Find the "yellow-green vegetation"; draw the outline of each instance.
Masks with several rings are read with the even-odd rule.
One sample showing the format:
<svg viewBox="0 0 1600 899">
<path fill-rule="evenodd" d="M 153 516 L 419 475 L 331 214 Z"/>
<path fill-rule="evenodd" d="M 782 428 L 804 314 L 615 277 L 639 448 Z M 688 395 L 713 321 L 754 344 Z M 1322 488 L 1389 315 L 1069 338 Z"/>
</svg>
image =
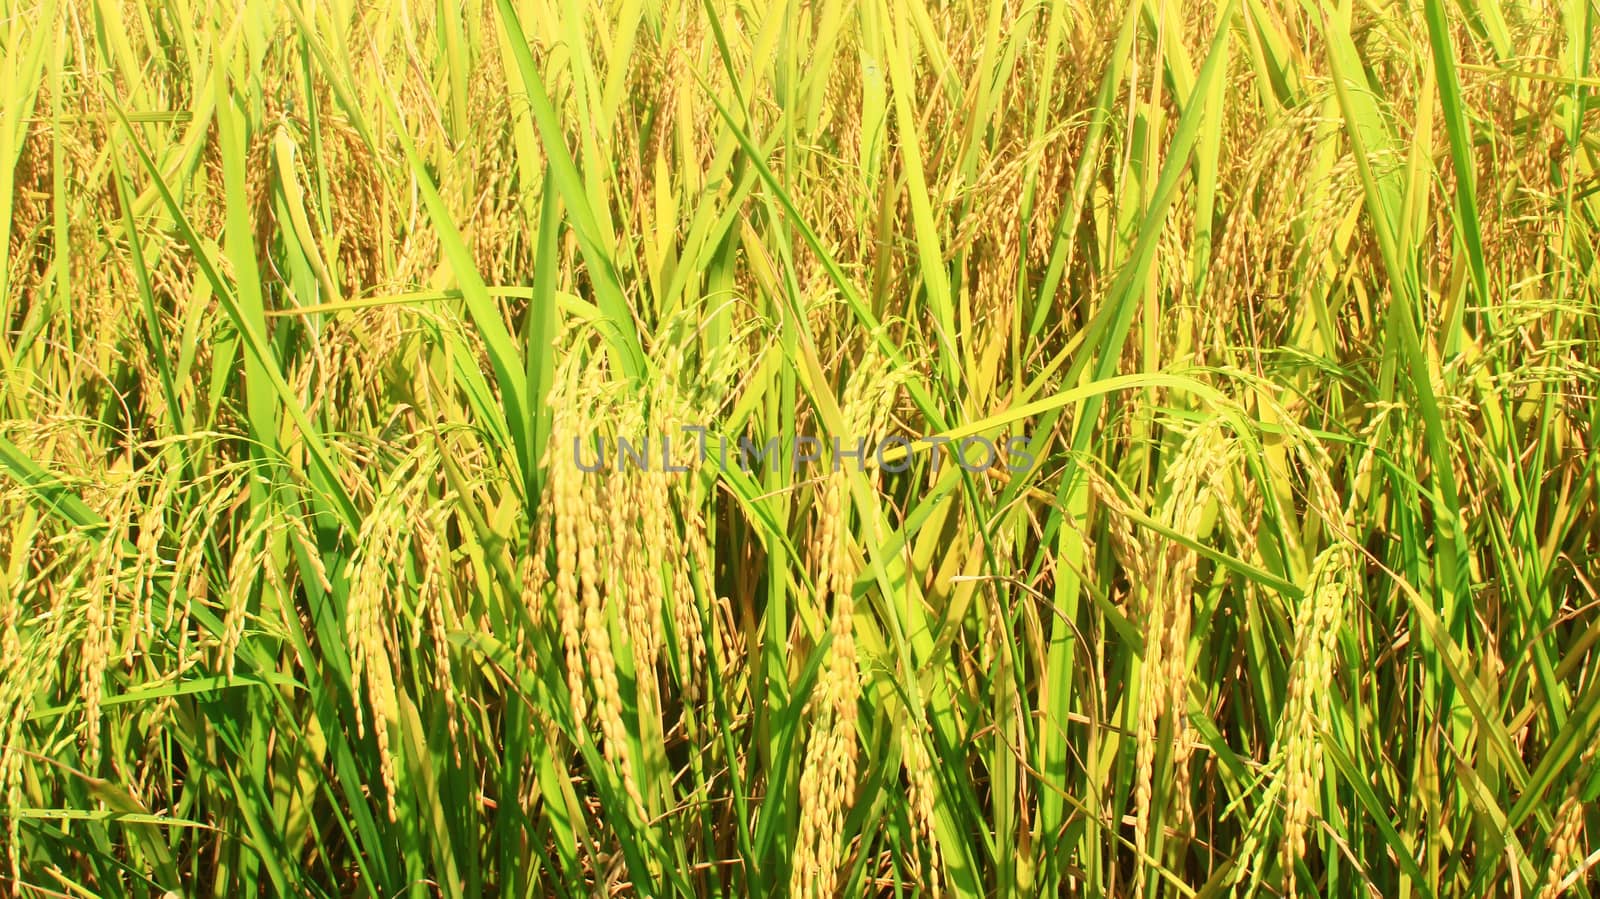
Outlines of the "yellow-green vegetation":
<svg viewBox="0 0 1600 899">
<path fill-rule="evenodd" d="M 1462 896 L 1590 896 L 1599 891 L 1600 507 L 1598 8 L 1594 2 L 1194 0 L 927 3 L 923 0 L 391 0 L 163 0 L 6 0 L 0 8 L 0 772 L 0 892 L 24 896 Z M 651 466 L 586 471 L 595 438 L 650 439 Z M 893 435 L 958 439 L 856 460 L 831 452 Z M 1000 450 L 994 465 L 954 465 L 950 447 L 978 435 Z M 747 471 L 715 446 L 780 447 Z M 818 463 L 786 464 L 800 434 L 824 447 Z"/>
</svg>

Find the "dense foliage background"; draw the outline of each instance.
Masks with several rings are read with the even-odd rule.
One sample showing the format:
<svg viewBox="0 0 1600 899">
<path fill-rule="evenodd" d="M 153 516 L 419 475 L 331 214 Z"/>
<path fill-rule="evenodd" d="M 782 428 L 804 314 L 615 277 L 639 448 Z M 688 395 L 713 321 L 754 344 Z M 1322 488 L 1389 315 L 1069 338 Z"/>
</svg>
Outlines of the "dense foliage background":
<svg viewBox="0 0 1600 899">
<path fill-rule="evenodd" d="M 1188 0 L 932 3 L 923 0 L 277 1 L 7 0 L 0 25 L 0 759 L 0 889 L 22 896 L 1160 895 L 1592 895 L 1600 716 L 1596 390 L 1600 124 L 1593 2 Z M 869 464 L 578 471 L 570 440 L 678 433 L 687 425 L 721 438 L 1025 437 L 1035 464 L 966 471 L 920 441 L 904 473 Z"/>
</svg>

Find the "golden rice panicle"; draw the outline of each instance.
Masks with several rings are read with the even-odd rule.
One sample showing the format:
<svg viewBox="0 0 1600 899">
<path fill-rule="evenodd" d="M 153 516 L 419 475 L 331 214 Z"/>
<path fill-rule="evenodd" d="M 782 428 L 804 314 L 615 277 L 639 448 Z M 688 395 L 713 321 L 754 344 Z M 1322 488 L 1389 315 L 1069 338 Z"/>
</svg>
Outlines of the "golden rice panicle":
<svg viewBox="0 0 1600 899">
<path fill-rule="evenodd" d="M 112 548 L 116 541 L 107 539 L 95 553 L 94 573 L 83 589 L 84 622 L 85 628 L 79 664 L 81 694 L 84 704 L 84 722 L 85 770 L 92 773 L 99 767 L 103 689 L 106 674 L 110 666 L 117 595 L 120 588 L 115 557 Z"/>
<path fill-rule="evenodd" d="M 1295 656 L 1291 666 L 1287 700 L 1275 744 L 1283 766 L 1285 806 L 1281 849 L 1287 893 L 1294 893 L 1295 863 L 1305 856 L 1305 834 L 1317 811 L 1323 768 L 1319 728 L 1328 711 L 1327 691 L 1333 679 L 1336 641 L 1349 598 L 1354 589 L 1355 553 L 1347 544 L 1335 544 L 1318 555 L 1312 567 L 1312 587 L 1295 614 Z"/>
<path fill-rule="evenodd" d="M 583 477 L 573 459 L 564 452 L 558 450 L 551 461 L 549 473 L 556 568 L 553 603 L 565 656 L 565 671 L 573 717 L 580 724 L 588 719 L 583 655 L 584 651 L 578 570 L 580 547 L 579 519 L 586 517 L 582 499 Z M 558 427 L 554 430 L 564 447 L 579 439 L 572 417 L 558 414 Z"/>
<path fill-rule="evenodd" d="M 237 650 L 243 638 L 246 623 L 247 601 L 258 579 L 271 568 L 268 557 L 268 530 L 278 520 L 273 516 L 265 516 L 248 525 L 239 536 L 229 565 L 226 604 L 218 649 L 224 670 L 231 676 L 234 671 Z"/>
<path fill-rule="evenodd" d="M 1187 725 L 1188 649 L 1197 553 L 1174 540 L 1140 554 L 1147 567 L 1139 574 L 1148 591 L 1145 604 L 1148 620 L 1146 650 L 1140 666 L 1140 701 L 1136 744 L 1135 843 L 1145 847 L 1152 810 L 1154 763 L 1164 721 L 1171 748 L 1171 765 L 1182 783 L 1192 745 Z M 1212 486 L 1218 472 L 1230 465 L 1238 450 L 1226 437 L 1222 420 L 1214 418 L 1201 425 L 1185 440 L 1164 477 L 1163 506 L 1155 512 L 1164 526 L 1189 538 L 1198 540 L 1207 503 L 1226 501 L 1215 494 Z M 1178 805 L 1175 810 L 1179 823 L 1188 819 L 1188 794 L 1173 790 Z M 1145 871 L 1142 854 L 1136 863 L 1136 878 L 1142 884 Z"/>
<path fill-rule="evenodd" d="M 1166 692 L 1154 676 L 1165 667 L 1162 656 L 1166 649 L 1165 622 L 1152 616 L 1146 642 L 1146 652 L 1141 664 L 1140 701 L 1136 736 L 1135 809 L 1135 846 L 1142 851 L 1146 845 L 1153 788 L 1154 759 L 1156 752 L 1157 726 Z M 1158 572 L 1154 567 L 1137 573 L 1144 584 L 1159 585 Z M 1141 886 L 1144 872 L 1142 853 L 1136 861 L 1136 870 Z"/>
<path fill-rule="evenodd" d="M 1549 869 L 1545 881 L 1538 895 L 1538 899 L 1555 899 L 1562 894 L 1562 885 L 1571 872 L 1573 864 L 1583 855 L 1584 809 L 1579 796 L 1580 782 L 1574 782 L 1555 815 L 1555 824 L 1550 833 L 1547 844 Z"/>
<path fill-rule="evenodd" d="M 549 462 L 553 455 L 547 449 L 544 464 L 549 475 L 546 480 L 543 496 L 539 504 L 538 523 L 530 528 L 525 551 L 521 557 L 519 565 L 522 603 L 534 620 L 541 620 L 546 610 L 544 600 L 545 591 L 552 584 L 547 564 L 552 544 L 552 532 L 556 529 L 549 522 L 553 518 L 552 483 L 555 478 L 554 465 Z"/>
<path fill-rule="evenodd" d="M 646 472 L 635 471 L 625 465 L 609 470 L 596 492 L 604 501 L 606 549 L 604 580 L 607 592 L 622 604 L 623 620 L 641 675 L 653 661 L 650 645 L 653 638 L 646 593 L 644 565 L 639 561 L 644 541 L 637 525 L 641 511 L 638 507 L 645 495 L 645 487 L 641 482 Z"/>
<path fill-rule="evenodd" d="M 671 515 L 670 476 L 664 469 L 667 462 L 663 445 L 658 443 L 664 454 L 648 470 L 636 473 L 637 485 L 636 501 L 641 516 L 637 557 L 631 561 L 638 571 L 639 591 L 630 596 L 630 638 L 634 643 L 636 653 L 644 656 L 637 666 L 639 671 L 653 670 L 660 651 L 660 630 L 663 620 L 663 610 L 667 600 L 663 583 L 663 573 L 667 566 L 682 569 L 681 562 L 668 561 L 676 541 Z M 648 434 L 655 437 L 669 433 L 661 409 L 659 389 L 649 419 Z"/>
<path fill-rule="evenodd" d="M 15 589 L 8 584 L 5 589 L 0 589 L 0 684 L 9 681 L 12 672 L 20 662 L 21 652 L 21 643 L 17 628 L 20 608 Z"/>
<path fill-rule="evenodd" d="M 685 489 L 680 490 L 680 507 L 683 511 L 683 537 L 691 565 L 675 565 L 672 583 L 672 626 L 676 638 L 678 658 L 683 660 L 683 691 L 688 702 L 698 702 L 701 697 L 701 681 L 706 675 L 706 634 L 702 628 L 699 601 L 694 598 L 694 583 L 690 573 L 691 566 L 701 574 L 702 582 L 709 593 L 714 575 L 710 545 L 706 538 L 706 522 L 697 509 L 692 508 Z M 717 627 L 717 619 L 712 615 L 712 627 Z"/>
<path fill-rule="evenodd" d="M 0 804 L 10 810 L 19 809 L 23 806 L 20 775 L 23 757 L 19 753 L 4 751 L 0 748 Z M 4 814 L 6 828 L 4 841 L 7 849 L 7 861 L 12 881 L 17 882 L 21 880 L 20 829 L 21 818 L 12 811 Z M 2 731 L 8 745 L 19 738 L 14 725 Z M 9 711 L 4 702 L 0 702 L 0 711 Z"/>
<path fill-rule="evenodd" d="M 643 657 L 648 655 L 649 626 L 648 603 L 644 598 L 649 590 L 649 567 L 646 557 L 651 541 L 648 530 L 652 512 L 645 500 L 648 489 L 643 482 L 649 473 L 632 470 L 631 466 L 619 466 L 606 473 L 605 488 L 609 516 L 611 588 L 621 592 L 626 611 L 625 623 L 642 671 L 644 664 Z M 630 433 L 625 425 L 619 429 L 622 434 Z"/>
<path fill-rule="evenodd" d="M 818 573 L 817 587 L 820 595 L 827 596 L 829 592 L 849 594 L 853 585 L 854 571 L 850 569 L 846 542 L 849 510 L 849 470 L 844 460 L 831 458 L 831 446 L 824 452 L 829 461 L 828 473 L 818 483 L 816 530 L 811 552 L 812 570 Z M 883 375 L 884 363 L 876 353 L 870 353 L 863 358 L 845 388 L 840 409 L 847 433 L 837 436 L 843 450 L 855 449 L 848 442 L 866 438 L 869 443 L 873 442 L 874 428 L 881 427 L 887 415 L 888 401 L 898 387 L 899 380 Z"/>
<path fill-rule="evenodd" d="M 811 571 L 815 574 L 817 596 L 825 599 L 831 591 L 838 589 L 832 579 L 838 567 L 839 545 L 843 541 L 841 508 L 845 487 L 845 476 L 841 473 L 832 473 L 823 477 L 817 487 L 817 510 L 815 524 L 816 530 L 809 550 Z"/>
<path fill-rule="evenodd" d="M 298 515 L 287 515 L 286 521 L 290 535 L 297 541 L 304 552 L 301 557 L 316 580 L 318 588 L 325 592 L 331 592 L 333 588 L 313 535 L 310 530 L 305 517 Z"/>
<path fill-rule="evenodd" d="M 654 630 L 664 626 L 664 615 L 670 617 L 674 634 L 674 651 L 682 667 L 680 677 L 686 703 L 699 702 L 704 665 L 705 645 L 693 575 L 698 572 L 708 592 L 713 585 L 705 527 L 693 493 L 694 475 L 669 475 L 666 471 L 668 444 L 663 441 L 661 467 L 652 472 L 644 506 L 650 613 Z M 671 380 L 662 377 L 651 387 L 652 435 L 684 435 L 683 426 L 697 411 L 692 388 L 683 394 Z M 699 442 L 671 442 L 671 464 L 693 470 L 699 462 Z M 680 345 L 668 346 L 665 370 L 680 373 L 688 368 Z M 669 589 L 663 570 L 671 569 Z M 676 556 L 679 561 L 669 561 L 668 556 Z"/>
<path fill-rule="evenodd" d="M 927 727 L 914 710 L 909 710 L 900 728 L 903 766 L 907 777 L 909 805 L 913 826 L 915 856 L 912 863 L 927 895 L 942 895 L 942 859 L 935 829 L 935 814 L 937 791 L 932 760 L 925 743 Z"/>
<path fill-rule="evenodd" d="M 179 671 L 187 668 L 190 662 L 190 636 L 193 631 L 191 617 L 194 603 L 205 603 L 210 593 L 212 571 L 205 560 L 206 544 L 216 537 L 217 522 L 224 520 L 228 506 L 238 494 L 241 482 L 238 478 L 217 478 L 205 487 L 206 500 L 193 506 L 184 518 L 180 530 L 183 536 L 176 555 L 175 570 L 182 576 L 181 587 L 170 594 L 163 628 L 176 636 L 177 646 L 176 666 Z M 311 551 L 315 544 L 308 535 L 306 539 L 307 553 L 317 571 L 322 572 L 321 553 Z M 324 589 L 331 590 L 324 572 L 322 578 Z"/>
<path fill-rule="evenodd" d="M 391 751 L 389 725 L 398 717 L 398 703 L 389 648 L 389 629 L 387 623 L 392 612 L 386 605 L 390 589 L 389 574 L 397 565 L 388 555 L 399 541 L 403 508 L 391 494 L 381 497 L 364 522 L 350 564 L 350 592 L 346 614 L 346 637 L 351 657 L 351 682 L 358 690 L 364 683 L 380 764 L 380 772 L 387 796 L 387 811 L 391 821 L 396 820 L 397 767 Z M 365 736 L 364 717 L 357 711 L 358 735 Z"/>
<path fill-rule="evenodd" d="M 452 751 L 456 760 L 460 760 L 460 728 L 458 718 L 458 684 L 455 677 L 451 656 L 447 612 L 450 596 L 448 588 L 448 543 L 446 537 L 450 506 L 442 504 L 432 513 L 419 509 L 414 513 L 419 521 L 415 534 L 423 569 L 417 601 L 422 610 L 416 627 L 426 626 L 433 651 L 433 688 L 442 699 Z M 419 500 L 426 496 L 419 491 L 414 496 Z"/>
<path fill-rule="evenodd" d="M 22 596 L 24 588 L 22 572 L 15 572 L 7 566 L 0 566 L 0 713 L 4 712 L 5 686 L 11 682 L 10 672 L 22 661 L 23 647 L 19 630 L 24 611 Z M 20 496 L 12 491 L 12 484 L 0 486 L 0 520 L 7 523 L 0 526 L 0 535 L 9 546 L 35 548 L 43 540 L 37 519 L 26 511 L 26 495 Z M 0 752 L 4 752 L 4 744 L 0 742 Z"/>
<path fill-rule="evenodd" d="M 837 597 L 830 629 L 832 637 L 828 658 L 811 700 L 812 726 L 800 787 L 801 816 L 791 877 L 791 896 L 821 899 L 835 895 L 844 819 L 854 799 L 856 774 L 856 705 L 859 695 L 859 678 L 852 630 L 850 601 L 847 595 Z"/>
<path fill-rule="evenodd" d="M 23 757 L 17 750 L 21 746 L 20 732 L 32 686 L 23 676 L 27 663 L 22 642 L 15 627 L 17 612 L 15 589 L 0 590 L 0 801 L 0 809 L 13 810 L 22 807 L 19 776 Z M 6 829 L 5 840 L 10 875 L 13 881 L 20 879 L 19 829 L 21 820 L 13 813 L 3 813 Z"/>
<path fill-rule="evenodd" d="M 20 640 L 8 667 L 0 667 L 0 815 L 7 822 L 4 838 L 11 878 L 16 883 L 21 881 L 20 817 L 10 811 L 23 808 L 23 767 L 28 758 L 21 751 L 25 745 L 23 733 L 42 685 L 22 672 L 52 671 L 71 646 L 85 639 L 76 626 L 81 618 L 66 618 L 30 632 L 25 640 Z M 48 681 L 42 686 L 54 686 Z"/>
<path fill-rule="evenodd" d="M 1364 447 L 1360 452 L 1354 470 L 1353 483 L 1341 518 L 1346 521 L 1357 521 L 1365 511 L 1372 495 L 1375 478 L 1376 462 L 1380 455 L 1381 441 L 1376 438 L 1381 428 L 1388 424 L 1388 419 L 1395 410 L 1394 406 L 1381 406 L 1375 409 L 1371 417 L 1359 431 L 1357 445 Z"/>
<path fill-rule="evenodd" d="M 819 575 L 820 582 L 833 586 L 833 604 L 828 655 L 815 690 L 808 704 L 812 723 L 800 788 L 801 818 L 791 873 L 791 895 L 799 897 L 831 897 L 835 894 L 844 818 L 854 800 L 856 773 L 856 718 L 860 684 L 853 630 L 853 602 L 850 589 L 854 574 L 849 568 L 843 540 L 842 478 L 837 474 L 830 477 L 820 525 L 829 542 L 823 544 L 827 566 Z"/>
<path fill-rule="evenodd" d="M 1139 540 L 1133 527 L 1132 508 L 1122 498 L 1116 487 L 1094 466 L 1086 466 L 1083 471 L 1086 482 L 1094 499 L 1106 508 L 1108 515 L 1108 540 L 1111 551 L 1121 569 L 1130 574 L 1130 580 L 1135 588 L 1144 583 L 1140 575 L 1151 564 L 1144 544 Z M 1137 597 L 1129 596 L 1124 610 L 1131 611 L 1131 605 Z"/>
<path fill-rule="evenodd" d="M 165 529 L 165 513 L 171 500 L 172 489 L 169 479 L 162 478 L 160 484 L 152 493 L 147 505 L 138 516 L 138 532 L 135 542 L 134 581 L 130 598 L 134 604 L 125 634 L 126 650 L 145 650 L 154 634 L 154 624 L 152 612 L 155 592 L 154 583 L 164 566 L 160 551 Z"/>
<path fill-rule="evenodd" d="M 619 603 L 624 637 L 633 657 L 638 710 L 641 720 L 660 717 L 661 706 L 658 664 L 661 653 L 662 606 L 661 567 L 647 561 L 661 555 L 665 538 L 648 536 L 639 523 L 640 505 L 645 506 L 645 516 L 664 516 L 663 508 L 650 511 L 649 506 L 666 503 L 665 495 L 655 495 L 665 485 L 658 471 L 631 471 L 620 465 L 605 478 L 604 487 L 612 563 L 607 583 L 607 596 Z"/>
<path fill-rule="evenodd" d="M 629 812 L 644 821 L 644 803 L 633 770 L 627 730 L 623 718 L 620 688 L 598 564 L 605 513 L 600 504 L 600 492 L 596 478 L 581 478 L 579 486 L 580 504 L 576 524 L 579 588 L 583 613 L 583 634 L 587 667 L 595 693 L 596 711 L 603 740 L 603 751 L 607 760 L 617 771 L 629 802 Z"/>
</svg>

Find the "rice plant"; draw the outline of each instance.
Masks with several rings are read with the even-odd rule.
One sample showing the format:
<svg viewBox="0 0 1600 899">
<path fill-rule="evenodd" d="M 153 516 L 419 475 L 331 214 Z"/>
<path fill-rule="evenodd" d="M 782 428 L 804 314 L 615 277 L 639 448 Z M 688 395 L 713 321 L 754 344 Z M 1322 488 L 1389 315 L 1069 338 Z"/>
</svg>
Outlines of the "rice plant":
<svg viewBox="0 0 1600 899">
<path fill-rule="evenodd" d="M 1579 1 L 1054 0 L 1050 2 L 352 0 L 0 0 L 0 719 L 0 893 L 19 896 L 841 896 L 1593 896 L 1600 892 L 1600 592 L 1600 401 L 1600 6 Z"/>
</svg>

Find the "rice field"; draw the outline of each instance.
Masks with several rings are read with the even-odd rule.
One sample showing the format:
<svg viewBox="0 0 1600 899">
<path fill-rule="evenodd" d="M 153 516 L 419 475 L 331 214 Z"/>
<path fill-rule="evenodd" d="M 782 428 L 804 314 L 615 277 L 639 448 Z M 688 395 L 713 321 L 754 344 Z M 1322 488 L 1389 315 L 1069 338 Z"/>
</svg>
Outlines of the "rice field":
<svg viewBox="0 0 1600 899">
<path fill-rule="evenodd" d="M 1600 5 L 1548 0 L 1054 0 L 596 0 L 235 0 L 0 0 L 0 671 L 0 894 L 24 897 L 978 897 L 1047 896 L 1587 897 L 1600 894 L 1600 448 L 1600 118 Z"/>
</svg>

